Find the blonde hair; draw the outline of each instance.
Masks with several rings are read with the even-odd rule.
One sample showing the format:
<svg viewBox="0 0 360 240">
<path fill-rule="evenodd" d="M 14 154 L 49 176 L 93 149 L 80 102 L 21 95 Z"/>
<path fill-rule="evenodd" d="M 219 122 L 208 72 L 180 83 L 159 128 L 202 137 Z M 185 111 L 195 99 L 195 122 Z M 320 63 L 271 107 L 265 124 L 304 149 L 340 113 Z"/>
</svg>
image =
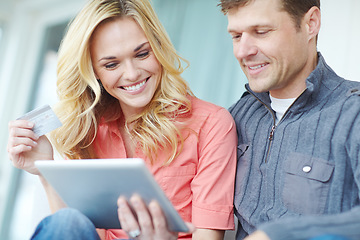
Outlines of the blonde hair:
<svg viewBox="0 0 360 240">
<path fill-rule="evenodd" d="M 91 0 L 76 17 L 71 24 L 59 50 L 58 75 L 58 90 L 59 102 L 55 110 L 64 126 L 52 132 L 51 139 L 55 147 L 65 158 L 97 158 L 92 144 L 96 136 L 97 127 L 101 119 L 108 121 L 117 120 L 121 114 L 119 101 L 108 94 L 101 86 L 95 75 L 92 65 L 90 53 L 90 44 L 92 35 L 98 25 L 105 21 L 121 17 L 132 17 L 143 30 L 157 59 L 162 67 L 161 79 L 159 86 L 145 111 L 131 120 L 134 127 L 128 131 L 140 145 L 144 153 L 154 163 L 159 150 L 169 149 L 169 158 L 165 163 L 170 163 L 182 149 L 183 139 L 180 133 L 181 121 L 186 114 L 191 112 L 191 103 L 188 96 L 193 95 L 188 85 L 181 76 L 182 70 L 181 60 L 187 62 L 178 55 L 150 3 L 146 0 Z"/>
</svg>

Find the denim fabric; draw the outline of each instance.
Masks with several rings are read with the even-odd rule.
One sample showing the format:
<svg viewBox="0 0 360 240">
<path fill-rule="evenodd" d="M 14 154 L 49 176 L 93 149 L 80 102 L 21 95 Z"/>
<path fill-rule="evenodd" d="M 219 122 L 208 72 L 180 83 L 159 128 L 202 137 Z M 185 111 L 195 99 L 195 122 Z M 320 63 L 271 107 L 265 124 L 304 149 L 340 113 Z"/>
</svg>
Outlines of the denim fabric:
<svg viewBox="0 0 360 240">
<path fill-rule="evenodd" d="M 70 239 L 79 240 L 100 240 L 100 238 L 96 231 L 96 229 L 92 222 L 85 216 L 77 210 L 69 208 L 65 208 L 58 211 L 54 214 L 47 217 L 40 222 L 35 231 L 31 239 L 34 240 L 72 240 Z"/>
<path fill-rule="evenodd" d="M 359 195 L 360 177 L 360 83 L 346 80 L 338 76 L 326 63 L 320 53 L 317 67 L 306 80 L 306 89 L 288 109 L 281 120 L 277 124 L 275 112 L 271 108 L 269 93 L 265 92 L 260 93 L 254 92 L 246 85 L 247 91 L 237 103 L 230 108 L 230 112 L 234 118 L 237 126 L 238 138 L 238 157 L 234 204 L 235 213 L 239 221 L 239 226 L 237 232 L 237 240 L 242 239 L 255 230 L 263 230 L 271 239 L 282 240 L 303 240 L 326 233 L 331 233 L 347 237 L 352 240 L 360 240 L 360 200 Z"/>
</svg>

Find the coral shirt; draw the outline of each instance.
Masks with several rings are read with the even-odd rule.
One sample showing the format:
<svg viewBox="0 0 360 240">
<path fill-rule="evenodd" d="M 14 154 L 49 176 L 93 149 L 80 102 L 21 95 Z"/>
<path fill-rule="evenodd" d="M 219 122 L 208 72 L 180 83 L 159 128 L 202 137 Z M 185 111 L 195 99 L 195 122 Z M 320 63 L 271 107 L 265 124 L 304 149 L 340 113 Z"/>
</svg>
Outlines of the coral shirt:
<svg viewBox="0 0 360 240">
<path fill-rule="evenodd" d="M 234 182 L 236 167 L 236 157 L 237 141 L 236 128 L 232 117 L 226 109 L 201 100 L 194 97 L 190 97 L 192 104 L 192 112 L 189 116 L 188 127 L 192 130 L 185 133 L 186 138 L 181 152 L 169 166 L 161 166 L 166 160 L 167 155 L 160 153 L 155 164 L 151 165 L 147 157 L 137 147 L 135 157 L 144 159 L 149 169 L 184 221 L 191 222 L 198 228 L 225 230 L 234 229 L 233 206 Z M 100 123 L 94 145 L 99 158 L 127 158 L 125 146 L 118 128 L 118 122 Z M 126 233 L 121 230 L 108 229 L 110 230 L 99 229 L 99 233 L 103 239 L 127 238 Z M 179 233 L 179 239 L 191 239 L 191 234 Z"/>
</svg>

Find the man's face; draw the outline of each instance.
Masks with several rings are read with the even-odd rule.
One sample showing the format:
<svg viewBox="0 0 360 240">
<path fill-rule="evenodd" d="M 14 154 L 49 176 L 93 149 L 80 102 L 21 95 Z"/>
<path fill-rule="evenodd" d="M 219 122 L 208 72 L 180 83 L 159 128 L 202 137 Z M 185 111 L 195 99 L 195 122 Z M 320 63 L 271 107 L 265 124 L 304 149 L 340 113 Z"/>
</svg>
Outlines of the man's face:
<svg viewBox="0 0 360 240">
<path fill-rule="evenodd" d="M 244 6 L 231 9 L 228 13 L 228 30 L 233 39 L 233 48 L 234 54 L 248 79 L 250 87 L 254 92 L 265 92 L 269 91 L 273 97 L 282 98 L 289 98 L 296 97 L 306 88 L 305 81 L 311 71 L 309 72 L 310 53 L 309 48 L 309 36 L 306 30 L 306 24 L 301 23 L 301 29 L 297 28 L 293 20 L 287 12 L 281 10 L 280 5 L 280 0 L 255 0 Z"/>
</svg>

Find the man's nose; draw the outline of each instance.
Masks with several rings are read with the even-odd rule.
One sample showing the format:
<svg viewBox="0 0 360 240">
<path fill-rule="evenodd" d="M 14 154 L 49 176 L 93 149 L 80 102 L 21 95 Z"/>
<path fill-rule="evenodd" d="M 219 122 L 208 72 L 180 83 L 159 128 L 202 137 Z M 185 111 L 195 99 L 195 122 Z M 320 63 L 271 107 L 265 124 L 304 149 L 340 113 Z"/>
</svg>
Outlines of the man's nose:
<svg viewBox="0 0 360 240">
<path fill-rule="evenodd" d="M 234 56 L 239 60 L 244 59 L 250 56 L 258 54 L 257 53 L 257 49 L 258 49 L 255 43 L 254 39 L 250 38 L 252 37 L 246 34 L 243 34 L 241 38 L 238 41 L 234 42 L 233 50 L 234 52 Z"/>
</svg>

